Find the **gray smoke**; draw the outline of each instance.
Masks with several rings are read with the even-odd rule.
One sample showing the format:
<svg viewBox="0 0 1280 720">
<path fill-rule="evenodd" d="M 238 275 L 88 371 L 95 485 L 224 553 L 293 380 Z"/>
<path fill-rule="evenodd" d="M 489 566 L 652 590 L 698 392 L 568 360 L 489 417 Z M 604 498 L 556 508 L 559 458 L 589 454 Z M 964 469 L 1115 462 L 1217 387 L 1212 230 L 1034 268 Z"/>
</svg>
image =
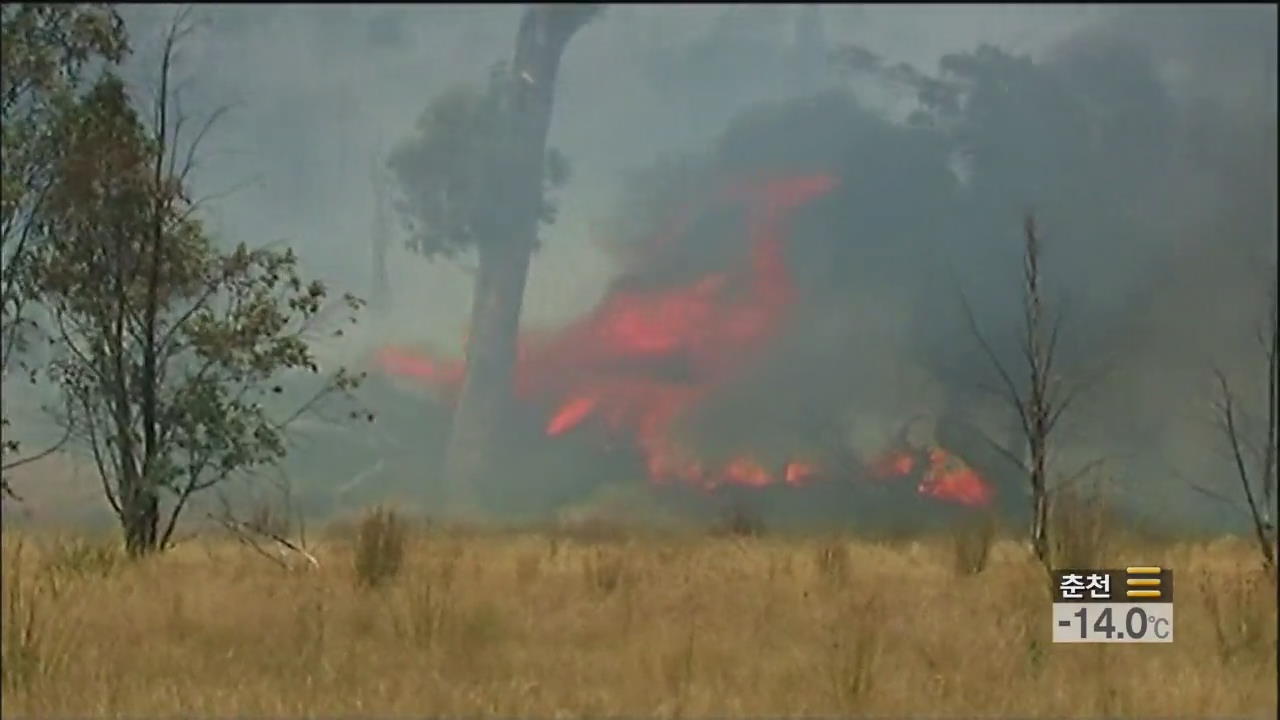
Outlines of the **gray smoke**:
<svg viewBox="0 0 1280 720">
<path fill-rule="evenodd" d="M 1044 228 L 1051 295 L 1065 310 L 1064 369 L 1081 377 L 1108 370 L 1074 410 L 1063 436 L 1063 469 L 1105 455 L 1117 483 L 1168 512 L 1215 521 L 1227 513 L 1187 489 L 1192 481 L 1217 486 L 1231 479 L 1207 409 L 1208 367 L 1220 364 L 1252 397 L 1261 397 L 1260 359 L 1250 343 L 1276 263 L 1276 20 L 1274 7 L 867 6 L 616 6 L 576 38 L 565 56 L 550 143 L 570 157 L 574 172 L 547 245 L 534 262 L 524 317 L 526 327 L 554 327 L 589 310 L 625 265 L 626 228 L 649 228 L 680 208 L 642 207 L 628 174 L 681 152 L 725 170 L 780 165 L 835 170 L 843 181 L 839 193 L 797 221 L 788 256 L 803 287 L 802 317 L 752 379 L 706 421 L 732 437 L 785 434 L 801 445 L 834 422 L 855 450 L 877 448 L 907 417 L 964 410 L 992 436 L 1008 437 L 1008 415 L 977 386 L 992 379 L 956 308 L 962 291 L 1002 355 L 1015 362 L 1021 213 L 1034 208 Z M 511 54 L 519 6 L 198 6 L 204 24 L 181 52 L 185 110 L 196 116 L 228 103 L 234 109 L 209 138 L 196 182 L 205 195 L 234 190 L 211 206 L 210 224 L 227 241 L 288 242 L 336 289 L 367 295 L 374 206 L 370 174 L 381 153 L 407 134 L 429 99 L 459 82 L 480 83 L 492 63 Z M 458 351 L 469 303 L 468 260 L 430 264 L 396 242 L 390 256 L 393 307 L 368 319 L 360 332 L 327 351 L 333 362 L 361 363 L 372 346 L 391 340 Z M 945 122 L 918 124 L 923 88 L 995 53 L 1002 76 L 987 85 L 989 113 L 954 134 Z M 132 5 L 125 9 L 138 51 L 130 70 L 140 83 L 153 73 L 157 39 L 173 8 Z M 427 407 L 428 398 L 393 392 L 376 398 L 390 434 L 404 436 L 442 425 L 435 408 L 418 420 L 396 397 Z M 838 68 L 823 63 L 827 54 L 846 59 Z"/>
</svg>

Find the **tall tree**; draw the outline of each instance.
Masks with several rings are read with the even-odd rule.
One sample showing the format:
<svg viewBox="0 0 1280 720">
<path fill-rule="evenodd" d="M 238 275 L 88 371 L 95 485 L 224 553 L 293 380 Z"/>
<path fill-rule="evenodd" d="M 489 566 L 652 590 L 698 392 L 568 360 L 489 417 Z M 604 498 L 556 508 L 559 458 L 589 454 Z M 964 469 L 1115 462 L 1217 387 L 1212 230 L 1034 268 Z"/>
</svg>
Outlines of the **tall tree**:
<svg viewBox="0 0 1280 720">
<path fill-rule="evenodd" d="M 40 221 L 40 211 L 57 176 L 56 154 L 65 139 L 58 132 L 68 126 L 67 116 L 81 111 L 75 100 L 85 89 L 85 75 L 99 63 L 117 63 L 128 49 L 122 20 L 112 7 L 102 4 L 5 3 L 0 9 L 0 134 L 0 174 L 0 372 L 7 382 L 22 363 L 22 355 L 33 326 L 30 312 L 33 302 L 30 271 L 33 254 L 48 241 L 48 227 Z M 0 445 L 0 472 L 30 462 L 52 451 L 57 443 L 39 452 L 21 454 L 18 442 L 8 432 L 11 423 L 7 412 L 0 412 L 0 424 L 6 431 Z M 1 475 L 0 491 L 13 498 L 14 493 Z M 36 367 L 20 368 L 34 374 Z"/>
<path fill-rule="evenodd" d="M 490 473 L 492 457 L 499 447 L 511 400 L 517 333 L 530 258 L 537 245 L 539 224 L 554 217 L 544 191 L 565 181 L 566 169 L 563 158 L 546 147 L 560 59 L 569 41 L 600 9 L 592 5 L 533 5 L 525 11 L 518 30 L 512 63 L 496 65 L 486 92 L 457 89 L 435 100 L 419 122 L 419 135 L 401 146 L 391 159 L 405 195 L 402 207 L 415 233 L 412 244 L 427 254 L 447 254 L 474 247 L 478 258 L 466 354 L 467 372 L 453 421 L 443 466 L 450 506 L 465 512 L 474 505 L 476 486 Z"/>
<path fill-rule="evenodd" d="M 202 227 L 187 181 L 197 147 L 216 114 L 187 142 L 182 131 L 185 118 L 175 107 L 170 79 L 175 42 L 189 30 L 180 14 L 164 42 L 156 101 L 146 122 L 134 106 L 124 82 L 106 71 L 66 118 L 50 184 L 36 218 L 49 237 L 34 259 L 32 280 L 50 317 L 54 339 L 50 375 L 75 413 L 74 429 L 95 460 L 106 498 L 118 518 L 129 554 L 142 555 L 166 548 L 189 498 L 235 475 L 277 460 L 285 455 L 284 427 L 301 413 L 280 407 L 289 371 L 320 373 L 308 340 L 327 298 L 323 283 L 302 281 L 293 252 L 240 247 L 222 253 Z M 331 391 L 352 389 L 358 379 L 339 369 L 303 409 Z"/>
</svg>

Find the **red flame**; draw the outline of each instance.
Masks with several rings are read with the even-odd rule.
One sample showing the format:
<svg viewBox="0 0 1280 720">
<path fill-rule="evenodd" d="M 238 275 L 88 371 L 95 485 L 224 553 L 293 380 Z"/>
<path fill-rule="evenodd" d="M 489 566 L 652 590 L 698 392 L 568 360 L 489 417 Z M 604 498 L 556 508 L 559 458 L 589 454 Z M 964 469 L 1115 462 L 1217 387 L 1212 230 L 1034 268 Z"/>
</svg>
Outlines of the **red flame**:
<svg viewBox="0 0 1280 720">
<path fill-rule="evenodd" d="M 420 379 L 434 385 L 454 385 L 460 383 L 466 370 L 461 362 L 453 361 L 441 362 L 412 350 L 390 346 L 378 350 L 376 358 L 381 367 L 391 374 Z"/>
<path fill-rule="evenodd" d="M 546 430 L 547 435 L 554 436 L 564 433 L 581 423 L 592 411 L 597 403 L 597 399 L 589 396 L 585 396 L 572 399 L 565 404 L 548 423 Z"/>
<path fill-rule="evenodd" d="M 970 467 L 959 458 L 936 446 L 929 453 L 930 465 L 929 470 L 918 489 L 922 494 L 949 501 L 971 506 L 986 506 L 992 499 L 991 487 Z"/>
<path fill-rule="evenodd" d="M 784 482 L 789 485 L 798 487 L 806 485 L 811 480 L 817 478 L 820 474 L 819 468 L 815 465 L 801 461 L 793 461 L 788 463 L 784 471 Z"/>
<path fill-rule="evenodd" d="M 871 473 L 876 479 L 885 479 L 905 477 L 911 474 L 916 465 L 916 457 L 908 451 L 895 450 L 886 453 L 877 458 L 872 464 Z"/>
<path fill-rule="evenodd" d="M 933 447 L 926 452 L 909 449 L 894 449 L 881 454 L 872 464 L 872 476 L 880 479 L 907 478 L 919 467 L 924 468 L 917 485 L 917 491 L 922 495 L 949 502 L 976 507 L 988 505 L 992 499 L 992 489 L 983 478 L 960 458 L 939 447 Z"/>
<path fill-rule="evenodd" d="M 656 482 L 680 481 L 711 489 L 723 483 L 759 487 L 779 482 L 798 487 L 824 476 L 817 464 L 795 458 L 773 470 L 746 452 L 712 468 L 675 442 L 675 423 L 736 374 L 746 362 L 778 336 L 797 293 L 785 261 L 783 243 L 788 220 L 795 210 L 833 190 L 838 181 L 825 174 L 730 184 L 713 200 L 744 209 L 750 253 L 742 265 L 707 273 L 681 285 L 649 289 L 613 289 L 588 316 L 550 335 L 521 338 L 515 377 L 517 396 L 550 408 L 545 434 L 558 437 L 594 419 L 596 425 L 631 439 L 644 456 L 649 475 Z M 460 385 L 464 369 L 460 361 L 443 362 L 395 348 L 384 348 L 376 360 L 391 374 L 416 378 L 452 391 Z M 987 489 L 975 473 L 931 471 L 929 483 L 921 482 L 921 494 L 965 504 L 980 496 L 971 486 Z M 877 477 L 907 477 L 917 463 L 906 455 L 870 468 Z M 685 213 L 654 244 L 655 251 L 679 239 L 691 225 L 692 215 Z"/>
</svg>

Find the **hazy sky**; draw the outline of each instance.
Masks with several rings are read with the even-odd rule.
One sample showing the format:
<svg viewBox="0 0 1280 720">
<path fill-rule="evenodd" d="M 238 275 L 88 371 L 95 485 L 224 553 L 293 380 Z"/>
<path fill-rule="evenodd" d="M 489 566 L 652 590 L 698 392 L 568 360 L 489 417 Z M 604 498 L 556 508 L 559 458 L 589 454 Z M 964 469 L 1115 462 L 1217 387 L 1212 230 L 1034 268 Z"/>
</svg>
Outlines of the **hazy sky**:
<svg viewBox="0 0 1280 720">
<path fill-rule="evenodd" d="M 368 263 L 365 243 L 372 221 L 370 166 L 374 153 L 404 136 L 431 97 L 457 81 L 480 81 L 490 64 L 511 54 L 519 5 L 278 5 L 198 5 L 194 13 L 204 22 L 183 48 L 183 71 L 190 79 L 191 104 L 205 110 L 224 103 L 235 107 L 207 141 L 201 186 L 207 193 L 240 187 L 216 206 L 224 234 L 248 242 L 290 239 L 318 273 L 348 281 L 358 291 L 365 289 Z M 681 109 L 657 96 L 642 63 L 667 48 L 679 48 L 702 35 L 728 6 L 615 6 L 573 40 L 563 62 L 550 143 L 566 152 L 575 166 L 573 180 L 562 196 L 562 213 L 532 271 L 525 316 L 529 323 L 552 322 L 588 308 L 611 273 L 608 260 L 589 243 L 590 224 L 609 210 L 619 171 L 649 162 L 657 153 L 688 142 Z M 1086 24 L 1120 12 L 1114 8 L 1079 6 L 880 6 L 835 5 L 822 8 L 829 43 L 856 42 L 889 58 L 931 68 L 942 54 L 989 43 L 1032 55 Z M 468 276 L 449 266 L 397 255 L 393 264 L 395 293 L 419 299 L 402 307 L 422 332 L 440 342 L 457 343 L 468 301 Z M 156 31 L 176 9 L 170 6 L 127 7 L 141 68 L 154 56 Z M 796 9 L 741 5 L 736 12 L 777 12 L 784 18 Z M 561 272 L 571 272 L 574 282 L 560 282 Z M 785 38 L 791 30 L 780 22 L 777 33 Z"/>
</svg>

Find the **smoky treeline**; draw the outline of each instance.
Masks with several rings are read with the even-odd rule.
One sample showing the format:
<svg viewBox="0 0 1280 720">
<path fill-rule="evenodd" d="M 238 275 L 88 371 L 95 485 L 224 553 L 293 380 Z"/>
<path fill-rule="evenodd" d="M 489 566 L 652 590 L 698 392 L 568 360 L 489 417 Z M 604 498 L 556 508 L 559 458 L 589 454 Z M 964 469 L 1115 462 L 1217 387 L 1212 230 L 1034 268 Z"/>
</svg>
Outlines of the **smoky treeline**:
<svg viewBox="0 0 1280 720">
<path fill-rule="evenodd" d="M 870 457 L 921 416 L 920 433 L 937 438 L 956 422 L 1017 453 L 1017 422 L 988 387 L 998 383 L 965 318 L 966 304 L 998 356 L 1018 364 L 1023 216 L 1033 212 L 1042 233 L 1045 294 L 1062 318 L 1056 371 L 1082 387 L 1062 427 L 1055 462 L 1064 475 L 1087 465 L 1127 503 L 1148 513 L 1218 526 L 1236 524 L 1234 510 L 1193 490 L 1196 485 L 1230 486 L 1232 470 L 1212 410 L 1212 367 L 1222 368 L 1245 400 L 1265 395 L 1265 361 L 1254 336 L 1268 321 L 1267 291 L 1276 274 L 1276 10 L 1263 7 L 1076 8 L 1056 7 L 921 8 L 797 6 L 611 6 L 573 41 L 562 62 L 549 141 L 567 160 L 567 180 L 555 192 L 558 213 L 533 261 L 521 327 L 546 334 L 588 315 L 610 294 L 690 286 L 712 273 L 762 273 L 749 207 L 716 200 L 731 188 L 822 176 L 834 182 L 777 223 L 789 300 L 776 329 L 679 426 L 706 458 L 725 458 L 749 446 L 773 466 L 799 455 L 830 463 L 841 453 Z M 517 6 L 207 6 L 181 61 L 190 105 L 233 106 L 208 143 L 195 183 L 208 194 L 231 190 L 208 210 L 213 228 L 228 240 L 293 246 L 311 272 L 378 304 L 356 330 L 322 351 L 338 361 L 375 370 L 363 392 L 378 421 L 351 434 L 359 452 L 304 436 L 292 473 L 326 496 L 317 508 L 410 494 L 430 505 L 429 465 L 440 461 L 449 409 L 420 383 L 379 376 L 370 357 L 389 343 L 451 358 L 460 355 L 475 261 L 466 255 L 430 262 L 413 251 L 388 195 L 414 191 L 395 182 L 386 163 L 434 97 L 460 86 L 481 87 L 495 63 L 509 56 L 520 10 Z M 495 493 L 509 508 L 554 511 L 584 498 L 596 485 L 644 477 L 597 434 L 545 438 L 546 407 L 529 408 L 529 436 L 501 450 L 516 477 Z M 373 234 L 387 235 L 385 304 L 369 263 Z M 142 6 L 125 8 L 146 58 L 144 29 L 164 14 Z"/>
</svg>

